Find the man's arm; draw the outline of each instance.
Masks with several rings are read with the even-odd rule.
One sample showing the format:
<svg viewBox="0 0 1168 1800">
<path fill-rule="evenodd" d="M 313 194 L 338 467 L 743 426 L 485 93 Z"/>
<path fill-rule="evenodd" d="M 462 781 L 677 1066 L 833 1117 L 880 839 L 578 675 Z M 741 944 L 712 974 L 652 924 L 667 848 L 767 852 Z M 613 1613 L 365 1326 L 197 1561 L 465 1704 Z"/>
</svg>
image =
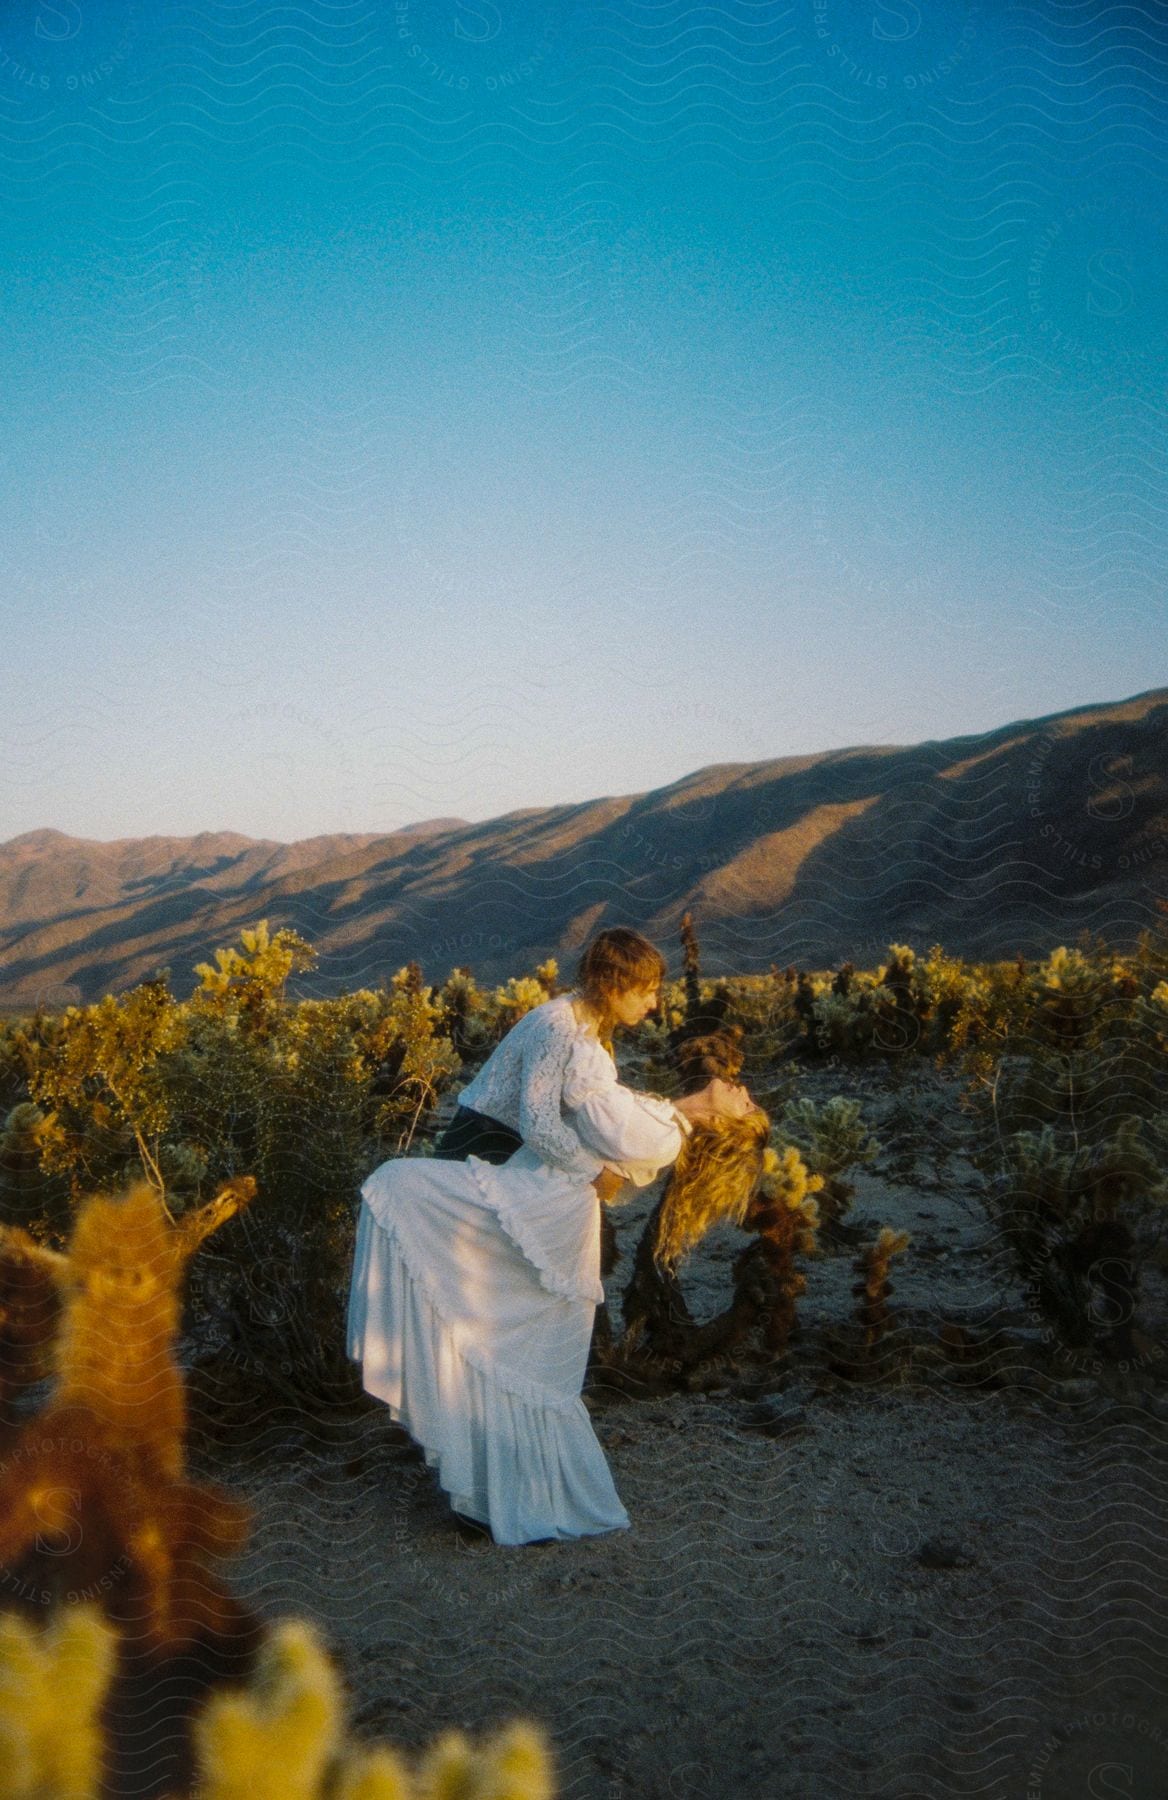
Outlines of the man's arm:
<svg viewBox="0 0 1168 1800">
<path fill-rule="evenodd" d="M 604 1157 L 583 1144 L 580 1137 L 562 1117 L 561 1106 L 565 1073 L 574 1043 L 573 1033 L 555 1024 L 526 1045 L 520 1074 L 519 1131 L 522 1138 L 550 1166 L 592 1179 L 604 1168 Z"/>
</svg>

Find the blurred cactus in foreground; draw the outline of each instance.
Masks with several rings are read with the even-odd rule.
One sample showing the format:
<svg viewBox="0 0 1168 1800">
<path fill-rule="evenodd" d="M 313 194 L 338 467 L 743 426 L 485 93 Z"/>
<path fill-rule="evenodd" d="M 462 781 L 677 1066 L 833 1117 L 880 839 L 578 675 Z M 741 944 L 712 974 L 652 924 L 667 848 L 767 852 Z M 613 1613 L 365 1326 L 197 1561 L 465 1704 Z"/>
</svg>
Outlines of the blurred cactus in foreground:
<svg viewBox="0 0 1168 1800">
<path fill-rule="evenodd" d="M 0 1359 L 48 1358 L 56 1381 L 46 1409 L 16 1432 L 0 1465 L 0 1560 L 9 1610 L 0 1614 L 0 1800 L 114 1800 L 121 1794 L 197 1800 L 551 1800 L 550 1752 L 536 1726 L 514 1722 L 476 1749 L 458 1732 L 446 1732 L 425 1753 L 415 1778 L 396 1750 L 345 1745 L 342 1681 L 306 1620 L 285 1620 L 260 1638 L 260 1621 L 213 1576 L 209 1565 L 243 1546 L 252 1508 L 224 1489 L 186 1479 L 187 1396 L 175 1354 L 182 1275 L 198 1244 L 254 1198 L 255 1181 L 243 1175 L 175 1226 L 153 1186 L 139 1181 L 122 1197 L 94 1194 L 82 1204 L 67 1252 L 44 1251 L 23 1232 L 0 1230 Z M 187 1686 L 180 1747 L 168 1757 L 158 1742 L 176 1723 L 158 1718 L 158 1692 L 189 1652 L 199 1666 L 197 1695 Z M 223 1685 L 222 1668 L 249 1639 L 248 1686 Z"/>
<path fill-rule="evenodd" d="M 393 1747 L 356 1745 L 345 1738 L 345 1701 L 342 1680 L 308 1620 L 289 1618 L 274 1624 L 261 1648 L 248 1686 L 211 1694 L 193 1722 L 196 1773 L 191 1792 L 202 1800 L 555 1800 L 551 1749 L 539 1727 L 521 1720 L 504 1725 L 475 1748 L 461 1730 L 442 1733 L 422 1754 L 416 1772 Z M 12 1615 L 0 1618 L 0 1800 L 97 1800 L 103 1789 L 101 1710 L 116 1661 L 117 1634 L 93 1605 L 83 1604 L 58 1614 L 42 1629 Z"/>
<path fill-rule="evenodd" d="M 148 1649 L 165 1653 L 190 1643 L 199 1631 L 230 1632 L 240 1623 L 237 1604 L 210 1575 L 208 1561 L 237 1549 L 246 1534 L 250 1510 L 224 1490 L 185 1480 L 186 1395 L 173 1347 L 180 1320 L 179 1286 L 190 1256 L 206 1237 L 251 1201 L 255 1182 L 241 1176 L 177 1226 L 171 1225 L 161 1197 L 147 1181 L 135 1184 L 123 1198 L 94 1194 L 81 1208 L 67 1254 L 40 1251 L 22 1231 L 0 1231 L 0 1284 L 9 1317 L 19 1318 L 23 1292 L 26 1324 L 35 1318 L 42 1333 L 56 1332 L 51 1351 L 55 1384 L 48 1407 L 18 1432 L 0 1474 L 0 1559 L 8 1570 L 25 1563 L 46 1598 L 106 1591 L 109 1608 L 134 1624 Z M 22 1359 L 46 1346 L 27 1330 L 14 1348 Z M 60 1309 L 46 1305 L 46 1280 L 58 1287 Z"/>
<path fill-rule="evenodd" d="M 424 1752 L 415 1775 L 400 1752 L 384 1746 L 362 1747 L 345 1742 L 344 1692 L 338 1675 L 309 1621 L 287 1618 L 275 1626 L 261 1650 L 253 1683 L 244 1691 L 212 1697 L 194 1727 L 201 1800 L 348 1800 L 553 1800 L 551 1752 L 538 1726 L 512 1721 L 475 1748 L 461 1731 L 444 1732 Z"/>
<path fill-rule="evenodd" d="M 0 1615 L 0 1800 L 89 1800 L 98 1794 L 102 1765 L 102 1734 L 98 1718 L 116 1659 L 116 1635 L 95 1607 L 86 1604 L 57 1613 L 41 1631 L 14 1615 Z"/>
</svg>

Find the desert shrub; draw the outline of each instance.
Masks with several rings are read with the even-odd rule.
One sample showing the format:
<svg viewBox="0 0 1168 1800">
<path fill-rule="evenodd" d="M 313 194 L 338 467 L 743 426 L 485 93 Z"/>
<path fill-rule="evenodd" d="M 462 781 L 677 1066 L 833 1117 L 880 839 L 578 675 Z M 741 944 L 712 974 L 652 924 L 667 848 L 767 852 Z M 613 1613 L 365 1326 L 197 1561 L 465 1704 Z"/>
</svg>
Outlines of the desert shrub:
<svg viewBox="0 0 1168 1800">
<path fill-rule="evenodd" d="M 806 1097 L 788 1102 L 780 1121 L 779 1134 L 784 1142 L 797 1148 L 810 1173 L 823 1179 L 817 1198 L 824 1225 L 829 1228 L 837 1226 L 854 1193 L 856 1184 L 846 1179 L 847 1170 L 873 1161 L 882 1147 L 860 1119 L 861 1102 L 837 1096 L 820 1105 Z"/>
<path fill-rule="evenodd" d="M 860 1057 L 872 1049 L 876 1035 L 878 1020 L 870 990 L 861 988 L 843 993 L 830 990 L 814 993 L 811 1002 L 812 1012 L 809 1027 L 819 1054 L 842 1057 Z"/>
<path fill-rule="evenodd" d="M 108 994 L 93 1006 L 67 1008 L 61 1017 L 43 1020 L 36 1034 L 21 1033 L 18 1040 L 23 1053 L 30 1100 L 43 1112 L 35 1130 L 42 1169 L 67 1177 L 71 1196 L 119 1185 L 143 1170 L 161 1195 L 166 1189 L 160 1161 L 162 1140 L 171 1126 L 170 1074 L 186 1034 L 186 1019 L 163 979 L 154 979 L 117 998 Z"/>
<path fill-rule="evenodd" d="M 1122 1356 L 1130 1355 L 1142 1263 L 1159 1239 L 1165 1189 L 1161 1172 L 1167 1133 L 1163 1101 L 1168 1012 L 1160 1003 L 1156 944 L 1148 940 L 1143 955 L 1121 956 L 1085 935 L 1077 949 L 1059 946 L 1041 963 L 984 981 L 958 1017 L 952 1044 L 968 1083 L 963 1103 L 976 1124 L 975 1163 L 988 1178 L 987 1200 L 1038 1303 L 1070 1344 L 1099 1346 Z"/>
<path fill-rule="evenodd" d="M 25 1069 L 29 1098 L 10 1109 L 0 1139 L 4 1216 L 41 1237 L 60 1239 L 80 1191 L 110 1190 L 145 1172 L 174 1218 L 226 1180 L 243 1172 L 255 1178 L 260 1200 L 216 1250 L 200 1260 L 191 1285 L 192 1326 L 203 1349 L 226 1347 L 260 1379 L 305 1396 L 349 1377 L 341 1349 L 341 1307 L 349 1270 L 357 1189 L 372 1165 L 407 1148 L 460 1068 L 459 1054 L 443 1029 L 444 1007 L 409 964 L 384 989 L 291 1004 L 283 996 L 289 973 L 310 966 L 316 953 L 292 931 L 269 932 L 265 920 L 196 969 L 202 980 L 187 1003 L 176 1003 L 163 978 L 37 1023 L 12 1037 Z"/>
<path fill-rule="evenodd" d="M 561 991 L 558 981 L 558 966 L 555 958 L 549 958 L 530 973 L 514 977 L 490 991 L 474 989 L 473 1032 L 476 1049 L 487 1055 L 520 1018 Z"/>
<path fill-rule="evenodd" d="M 442 1035 L 448 1038 L 456 1054 L 464 1062 L 485 1058 L 491 1047 L 491 1033 L 485 1013 L 486 997 L 468 967 L 456 967 L 437 991 L 436 1000 L 439 1009 L 437 1026 Z"/>
<path fill-rule="evenodd" d="M 923 1047 L 935 1055 L 943 1055 L 949 1044 L 954 1025 L 960 1014 L 970 987 L 975 978 L 972 970 L 964 959 L 947 954 L 939 942 L 930 947 L 927 957 L 916 965 L 920 988 L 927 1005 L 928 1029 Z"/>
<path fill-rule="evenodd" d="M 439 1029 L 444 1009 L 408 964 L 382 992 L 363 990 L 333 999 L 259 1008 L 236 1005 L 234 996 L 200 990 L 190 1000 L 191 1026 L 184 1058 L 172 1077 L 183 1145 L 196 1153 L 202 1179 L 213 1182 L 240 1168 L 256 1176 L 260 1199 L 222 1255 L 202 1259 L 192 1291 L 219 1345 L 230 1345 L 236 1361 L 270 1384 L 325 1398 L 350 1375 L 343 1354 L 343 1300 L 350 1268 L 357 1191 L 370 1168 L 389 1155 L 404 1153 L 461 1065 L 458 1053 Z"/>
</svg>

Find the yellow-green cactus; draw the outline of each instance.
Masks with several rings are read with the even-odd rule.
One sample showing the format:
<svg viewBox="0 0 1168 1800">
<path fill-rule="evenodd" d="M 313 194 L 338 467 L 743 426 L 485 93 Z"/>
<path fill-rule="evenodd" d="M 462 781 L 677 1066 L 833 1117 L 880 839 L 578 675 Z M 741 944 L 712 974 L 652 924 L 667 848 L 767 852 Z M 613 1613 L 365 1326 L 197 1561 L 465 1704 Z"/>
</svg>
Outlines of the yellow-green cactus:
<svg viewBox="0 0 1168 1800">
<path fill-rule="evenodd" d="M 503 1728 L 476 1750 L 462 1731 L 449 1731 L 441 1735 L 425 1754 L 418 1776 L 417 1800 L 552 1800 L 554 1789 L 549 1755 L 541 1733 L 534 1726 L 516 1721 Z"/>
<path fill-rule="evenodd" d="M 262 919 L 254 929 L 243 929 L 239 935 L 244 954 L 233 948 L 220 948 L 215 951 L 217 967 L 205 962 L 194 965 L 194 972 L 201 977 L 201 987 L 195 991 L 201 998 L 225 1001 L 233 997 L 275 999 L 282 994 L 287 977 L 292 971 L 310 968 L 317 958 L 316 950 L 290 928 L 281 928 L 270 938 L 267 919 Z"/>
<path fill-rule="evenodd" d="M 191 1737 L 198 1771 L 193 1790 L 201 1800 L 389 1800 L 555 1800 L 551 1749 L 540 1727 L 524 1720 L 509 1722 L 476 1746 L 459 1730 L 446 1731 L 425 1750 L 415 1775 L 402 1754 L 390 1746 L 361 1746 L 344 1742 L 345 1698 L 342 1680 L 310 1621 L 292 1617 L 276 1622 L 262 1646 L 250 1684 L 213 1694 L 192 1722 Z M 96 1800 L 101 1790 L 103 1741 L 99 1714 L 117 1662 L 117 1634 L 94 1606 L 79 1604 L 57 1612 L 44 1628 L 27 1622 L 17 1613 L 0 1613 L 0 1800 Z"/>
<path fill-rule="evenodd" d="M 259 1652 L 254 1680 L 247 1689 L 216 1695 L 193 1722 L 193 1741 L 201 1769 L 200 1793 L 208 1800 L 316 1800 L 324 1770 L 339 1748 L 343 1715 L 343 1695 L 338 1674 L 307 1621 L 287 1618 L 274 1626 Z"/>
<path fill-rule="evenodd" d="M 116 1661 L 116 1634 L 94 1606 L 77 1605 L 57 1613 L 42 1630 L 13 1613 L 0 1614 L 0 1800 L 93 1800 L 98 1793 L 102 1760 L 102 1734 L 98 1716 Z"/>
<path fill-rule="evenodd" d="M 213 1697 L 193 1724 L 192 1736 L 199 1769 L 199 1800 L 322 1800 L 326 1793 L 330 1800 L 554 1800 L 551 1754 L 540 1728 L 523 1720 L 509 1723 L 476 1748 L 461 1730 L 444 1732 L 425 1752 L 415 1778 L 401 1754 L 389 1747 L 360 1747 L 344 1744 L 345 1700 L 341 1680 L 311 1623 L 290 1618 L 275 1624 L 261 1651 L 250 1687 Z"/>
<path fill-rule="evenodd" d="M 889 1266 L 893 1257 L 902 1253 L 912 1241 L 908 1232 L 898 1232 L 886 1225 L 881 1227 L 875 1242 L 861 1250 L 853 1266 L 860 1280 L 851 1288 L 859 1303 L 858 1312 L 865 1347 L 870 1349 L 876 1345 L 886 1330 L 890 1317 L 886 1302 L 891 1289 Z"/>
<path fill-rule="evenodd" d="M 408 1766 L 397 1752 L 383 1747 L 351 1753 L 339 1771 L 333 1800 L 415 1800 L 415 1789 Z"/>
</svg>

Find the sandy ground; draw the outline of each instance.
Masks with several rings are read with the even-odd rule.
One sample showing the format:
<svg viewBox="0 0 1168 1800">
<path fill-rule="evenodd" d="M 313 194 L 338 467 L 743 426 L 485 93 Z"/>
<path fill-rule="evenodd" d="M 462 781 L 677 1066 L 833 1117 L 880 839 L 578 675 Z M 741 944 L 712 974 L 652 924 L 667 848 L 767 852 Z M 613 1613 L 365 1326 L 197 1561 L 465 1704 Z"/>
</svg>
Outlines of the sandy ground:
<svg viewBox="0 0 1168 1800">
<path fill-rule="evenodd" d="M 316 1621 L 349 1684 L 354 1733 L 414 1750 L 452 1724 L 476 1731 L 517 1715 L 540 1719 L 554 1742 L 560 1794 L 578 1800 L 726 1800 L 776 1796 L 1073 1800 L 1093 1794 L 1159 1800 L 1168 1795 L 1166 1452 L 1163 1363 L 1098 1380 L 1084 1358 L 1055 1365 L 980 1200 L 981 1179 L 959 1153 L 905 1164 L 904 1112 L 934 1120 L 925 1135 L 934 1151 L 955 1135 L 954 1092 L 926 1074 L 898 1095 L 876 1074 L 808 1076 L 801 1092 L 858 1094 L 885 1147 L 880 1164 L 859 1175 L 851 1218 L 910 1230 L 914 1242 L 894 1266 L 892 1304 L 917 1351 L 893 1381 L 857 1386 L 832 1373 L 823 1334 L 851 1312 L 851 1253 L 807 1262 L 801 1333 L 785 1363 L 726 1374 L 719 1390 L 635 1401 L 602 1390 L 587 1397 L 633 1529 L 577 1542 L 507 1549 L 457 1529 L 433 1474 L 379 1403 L 319 1427 L 274 1410 L 262 1431 L 221 1418 L 217 1452 L 192 1437 L 192 1463 L 252 1498 L 257 1521 L 249 1548 L 232 1566 L 232 1586 L 268 1619 L 294 1613 Z M 686 1297 L 701 1318 L 725 1304 L 738 1232 L 716 1231 L 686 1268 Z M 614 1212 L 624 1257 L 608 1284 L 615 1324 L 637 1234 L 657 1190 Z M 945 1321 L 976 1339 L 971 1362 L 954 1365 L 935 1344 Z"/>
</svg>

